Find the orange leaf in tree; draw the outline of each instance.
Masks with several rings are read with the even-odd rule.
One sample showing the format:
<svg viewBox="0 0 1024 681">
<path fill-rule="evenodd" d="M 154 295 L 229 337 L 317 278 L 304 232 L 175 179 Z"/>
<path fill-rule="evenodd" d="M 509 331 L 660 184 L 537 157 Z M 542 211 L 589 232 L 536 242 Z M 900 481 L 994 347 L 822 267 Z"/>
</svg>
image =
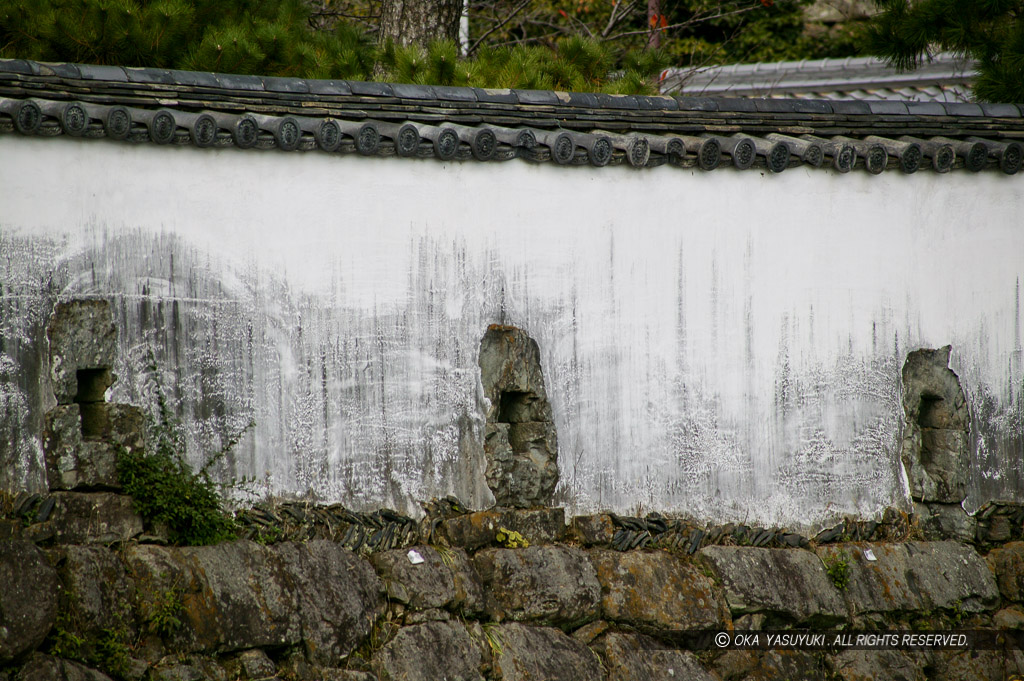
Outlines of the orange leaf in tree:
<svg viewBox="0 0 1024 681">
<path fill-rule="evenodd" d="M 662 14 L 661 16 L 660 14 L 660 24 L 661 28 L 667 28 L 668 24 L 668 20 L 666 16 L 667 15 Z"/>
<path fill-rule="evenodd" d="M 651 27 L 653 28 L 657 26 L 658 19 L 657 15 L 651 15 L 649 18 L 649 22 Z"/>
<path fill-rule="evenodd" d="M 773 6 L 774 2 L 774 0 L 760 0 L 762 5 L 765 7 L 769 7 Z"/>
<path fill-rule="evenodd" d="M 558 10 L 560 14 L 561 15 L 565 18 L 568 18 L 567 14 L 564 10 L 560 9 Z"/>
</svg>

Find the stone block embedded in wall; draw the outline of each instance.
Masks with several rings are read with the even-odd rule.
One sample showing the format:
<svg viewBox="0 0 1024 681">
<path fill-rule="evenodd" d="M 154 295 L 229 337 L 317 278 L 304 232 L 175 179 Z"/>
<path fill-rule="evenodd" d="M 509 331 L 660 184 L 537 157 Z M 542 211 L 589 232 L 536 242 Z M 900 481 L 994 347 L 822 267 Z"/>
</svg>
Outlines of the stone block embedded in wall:
<svg viewBox="0 0 1024 681">
<path fill-rule="evenodd" d="M 93 431 L 93 436 L 83 437 L 82 410 L 86 405 L 79 404 L 59 405 L 46 414 L 43 442 L 48 484 L 52 490 L 97 489 L 120 489 L 117 471 L 117 456 L 119 449 L 138 451 L 144 448 L 144 417 L 141 409 L 130 405 L 100 403 L 93 406 L 93 419 L 102 414 L 102 425 Z"/>
<path fill-rule="evenodd" d="M 554 628 L 529 626 L 517 623 L 507 623 L 495 627 L 497 637 L 500 644 L 500 651 L 495 655 L 494 664 L 496 675 L 504 681 L 534 681 L 539 679 L 565 681 L 603 681 L 606 677 L 597 655 L 586 646 Z"/>
<path fill-rule="evenodd" d="M 563 546 L 532 546 L 519 549 L 485 549 L 474 555 L 474 562 L 488 594 L 488 610 L 492 619 L 536 622 L 550 625 L 575 627 L 597 617 L 600 609 L 601 589 L 594 568 L 587 555 L 581 549 Z"/>
<path fill-rule="evenodd" d="M 54 532 L 54 538 L 57 543 L 70 544 L 109 544 L 134 538 L 143 532 L 143 522 L 141 516 L 134 510 L 132 497 L 110 493 L 54 492 L 53 496 L 56 501 L 50 522 Z"/>
<path fill-rule="evenodd" d="M 444 520 L 440 527 L 440 532 L 451 545 L 463 548 L 468 551 L 495 544 L 498 531 L 503 528 L 520 533 L 530 544 L 547 544 L 559 541 L 565 536 L 564 508 L 559 507 L 530 509 L 498 508 L 461 515 Z"/>
<path fill-rule="evenodd" d="M 877 681 L 879 674 L 884 669 L 885 678 L 892 681 L 926 681 L 932 678 L 924 671 L 928 661 L 925 656 L 901 650 L 864 650 L 853 649 L 841 651 L 831 659 L 836 677 L 844 681 Z"/>
<path fill-rule="evenodd" d="M 126 634 L 126 640 L 135 640 L 139 631 L 133 608 L 136 594 L 135 587 L 118 555 L 106 547 L 91 545 L 67 545 L 57 547 L 51 555 L 55 559 L 60 581 L 61 607 L 68 617 L 63 625 L 66 631 L 84 641 L 82 653 L 86 655 L 97 651 L 90 648 L 103 638 L 105 632 L 116 631 Z"/>
<path fill-rule="evenodd" d="M 1016 602 L 1024 602 L 1024 542 L 1011 542 L 1000 548 L 991 550 L 986 557 L 989 566 L 995 576 L 999 591 L 1003 598 Z"/>
<path fill-rule="evenodd" d="M 569 533 L 574 540 L 586 546 L 601 545 L 605 546 L 611 544 L 616 532 L 616 528 L 609 514 L 603 513 L 586 516 L 577 516 L 572 519 L 569 528 Z"/>
<path fill-rule="evenodd" d="M 107 675 L 76 662 L 55 657 L 38 652 L 30 656 L 19 672 L 12 678 L 16 681 L 113 681 Z"/>
<path fill-rule="evenodd" d="M 112 371 L 116 355 L 117 332 L 113 323 L 108 302 L 104 300 L 74 300 L 56 305 L 47 328 L 50 350 L 50 376 L 53 390 L 58 404 L 103 402 L 105 392 L 115 380 Z"/>
<path fill-rule="evenodd" d="M 14 540 L 0 542 L 0 635 L 0 665 L 33 650 L 40 645 L 55 623 L 57 611 L 57 574 L 46 560 L 42 552 L 32 543 Z"/>
<path fill-rule="evenodd" d="M 696 630 L 726 628 L 731 619 L 722 595 L 713 582 L 692 559 L 664 551 L 634 551 L 624 552 L 596 549 L 587 552 L 594 566 L 602 590 L 601 611 L 605 619 L 660 633 L 685 632 Z"/>
<path fill-rule="evenodd" d="M 730 650 L 715 659 L 711 665 L 721 678 L 731 680 L 736 679 L 764 681 L 827 681 L 834 681 L 827 663 L 823 661 L 819 652 L 801 650 L 772 649 L 768 650 Z M 887 676 L 886 681 L 891 681 Z"/>
<path fill-rule="evenodd" d="M 913 499 L 920 502 L 960 503 L 967 495 L 969 456 L 969 417 L 966 399 L 957 376 L 948 366 L 952 346 L 946 346 L 939 349 L 922 349 L 909 353 L 902 370 L 903 402 L 905 416 L 904 435 L 901 458 L 907 474 Z"/>
<path fill-rule="evenodd" d="M 301 646 L 311 663 L 330 667 L 361 644 L 383 611 L 383 587 L 369 563 L 332 542 L 316 540 L 303 544 L 284 543 L 267 547 L 245 540 L 211 546 L 174 548 L 146 545 L 130 546 L 126 554 L 129 566 L 135 575 L 143 610 L 169 588 L 181 588 L 183 628 L 170 642 L 174 649 L 186 652 L 228 652 L 258 647 Z"/>
<path fill-rule="evenodd" d="M 623 681 L 648 681 L 654 679 L 676 679 L 690 681 L 717 681 L 717 677 L 702 666 L 692 652 L 671 649 L 644 635 L 611 632 L 604 636 L 595 647 L 602 652 L 605 667 L 608 671 L 608 680 Z"/>
<path fill-rule="evenodd" d="M 698 553 L 709 562 L 723 584 L 726 600 L 733 616 L 754 613 L 762 613 L 781 624 L 797 623 L 827 626 L 837 624 L 847 619 L 847 609 L 840 593 L 830 580 L 820 559 L 812 552 L 804 550 L 716 546 L 709 546 Z"/>
<path fill-rule="evenodd" d="M 432 546 L 415 546 L 373 554 L 370 558 L 384 584 L 390 599 L 415 610 L 422 610 L 434 608 L 449 608 L 457 612 L 472 615 L 480 614 L 484 608 L 484 596 L 479 577 L 468 556 L 462 549 L 448 549 L 445 558 Z M 410 560 L 410 550 L 415 550 L 424 561 L 418 564 Z"/>
<path fill-rule="evenodd" d="M 529 507 L 549 504 L 559 477 L 557 462 L 557 437 L 550 404 L 547 399 L 537 343 L 523 331 L 515 327 L 492 325 L 487 331 L 480 345 L 479 362 L 484 393 L 490 402 L 487 414 L 484 447 L 487 460 L 486 480 L 495 497 L 497 506 Z"/>
<path fill-rule="evenodd" d="M 994 578 L 984 559 L 972 547 L 955 542 L 911 542 L 896 544 L 863 544 L 820 547 L 817 551 L 824 562 L 844 561 L 849 581 L 843 595 L 853 616 L 869 614 L 896 614 L 904 612 L 940 610 L 963 613 L 981 612 L 993 608 L 997 603 L 999 595 Z"/>
<path fill-rule="evenodd" d="M 966 513 L 960 504 L 946 504 L 932 503 L 926 504 L 915 501 L 914 510 L 917 524 L 921 531 L 925 540 L 934 541 L 953 540 L 966 543 L 970 543 L 974 541 L 977 529 L 977 520 Z"/>
<path fill-rule="evenodd" d="M 372 665 L 381 681 L 434 681 L 438 679 L 457 679 L 461 681 L 484 681 L 481 667 L 483 656 L 480 647 L 483 643 L 472 639 L 464 625 L 458 622 L 428 622 L 401 628 L 393 639 L 374 655 Z"/>
</svg>

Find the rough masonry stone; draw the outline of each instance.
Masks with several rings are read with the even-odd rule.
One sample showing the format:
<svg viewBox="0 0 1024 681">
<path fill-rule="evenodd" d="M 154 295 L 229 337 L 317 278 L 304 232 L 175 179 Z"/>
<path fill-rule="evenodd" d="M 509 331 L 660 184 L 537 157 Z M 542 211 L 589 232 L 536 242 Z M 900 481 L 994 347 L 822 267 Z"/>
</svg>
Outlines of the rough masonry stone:
<svg viewBox="0 0 1024 681">
<path fill-rule="evenodd" d="M 734 616 L 751 613 L 760 613 L 789 622 L 826 625 L 838 623 L 846 619 L 847 609 L 839 592 L 830 580 L 821 561 L 813 552 L 797 549 L 776 549 L 745 547 L 709 546 L 700 551 L 722 581 L 728 605 Z"/>
<path fill-rule="evenodd" d="M 478 615 L 484 610 L 484 596 L 479 576 L 464 550 L 457 548 L 448 550 L 443 558 L 434 547 L 422 545 L 373 554 L 371 560 L 385 586 L 389 598 L 414 610 L 424 610 L 434 608 L 447 608 L 469 615 Z M 423 559 L 422 563 L 413 563 L 408 555 L 411 550 L 416 551 Z"/>
<path fill-rule="evenodd" d="M 641 635 L 612 632 L 602 638 L 600 645 L 609 679 L 617 681 L 648 681 L 654 679 L 677 679 L 681 681 L 718 681 L 716 677 L 701 665 L 693 653 L 686 651 L 670 649 L 651 638 Z"/>
<path fill-rule="evenodd" d="M 73 661 L 58 658 L 40 653 L 34 653 L 14 678 L 15 681 L 112 681 L 107 675 Z"/>
<path fill-rule="evenodd" d="M 683 631 L 716 628 L 724 628 L 729 620 L 729 612 L 721 595 L 712 581 L 693 560 L 664 551 L 635 551 L 623 552 L 595 549 L 588 552 L 595 569 L 602 591 L 601 608 L 604 618 L 646 629 L 665 631 Z"/>
<path fill-rule="evenodd" d="M 474 557 L 474 562 L 489 595 L 489 615 L 498 620 L 531 621 L 560 626 L 578 626 L 597 617 L 601 599 L 601 588 L 593 566 L 585 553 L 578 548 L 562 546 L 533 546 L 523 549 L 488 549 L 478 552 Z"/>
<path fill-rule="evenodd" d="M 133 640 L 139 632 L 132 606 L 135 600 L 136 593 L 134 584 L 127 574 L 124 565 L 115 552 L 103 546 L 87 545 L 67 545 L 56 548 L 51 555 L 55 559 L 61 586 L 62 605 L 71 616 L 64 625 L 68 632 L 88 641 L 99 641 L 105 631 L 123 631 Z"/>
<path fill-rule="evenodd" d="M 1024 542 L 1010 542 L 1002 547 L 989 552 L 987 556 L 987 562 L 996 578 L 999 591 L 1005 599 L 1017 602 L 1024 602 Z"/>
<path fill-rule="evenodd" d="M 977 522 L 975 518 L 967 514 L 960 504 L 944 504 L 934 503 L 926 504 L 915 501 L 914 506 L 918 524 L 922 531 L 924 540 L 932 541 L 953 540 L 965 543 L 970 543 L 975 539 L 977 528 Z"/>
<path fill-rule="evenodd" d="M 102 426 L 100 431 L 89 437 L 83 436 L 81 404 L 58 405 L 46 414 L 43 446 L 45 455 L 48 485 L 51 490 L 73 490 L 120 489 L 117 471 L 117 455 L 119 448 L 131 452 L 144 450 L 144 418 L 142 410 L 134 406 L 122 404 L 102 404 L 93 412 L 102 414 Z"/>
<path fill-rule="evenodd" d="M 553 543 L 561 540 L 565 535 L 564 509 L 559 507 L 530 509 L 498 508 L 466 514 L 447 519 L 441 525 L 441 532 L 451 545 L 470 551 L 495 544 L 498 531 L 503 528 L 520 533 L 532 545 Z"/>
<path fill-rule="evenodd" d="M 0 626 L 0 663 L 7 662 L 36 648 L 49 632 L 55 621 L 57 610 L 58 581 L 56 572 L 47 562 L 41 551 L 32 543 L 15 540 L 0 542 Z"/>
<path fill-rule="evenodd" d="M 51 317 L 47 330 L 50 348 L 50 376 L 53 390 L 58 404 L 70 404 L 74 402 L 102 402 L 104 393 L 115 380 L 111 372 L 116 356 L 117 331 L 113 323 L 108 302 L 104 300 L 76 300 L 57 304 Z M 79 386 L 79 376 L 90 379 Z"/>
<path fill-rule="evenodd" d="M 369 563 L 331 541 L 313 541 L 302 544 L 282 543 L 269 548 L 246 540 L 210 546 L 177 548 L 146 545 L 129 546 L 127 556 L 142 603 L 153 603 L 170 588 L 181 590 L 183 630 L 169 642 L 173 649 L 189 652 L 228 652 L 260 647 L 302 646 L 309 661 L 323 666 L 336 665 L 340 658 L 359 646 L 383 611 L 383 586 Z"/>
<path fill-rule="evenodd" d="M 471 638 L 462 624 L 455 622 L 428 622 L 401 628 L 393 639 L 384 646 L 373 658 L 373 667 L 381 681 L 434 681 L 447 678 L 451 681 L 484 681 L 481 671 L 482 655 L 478 643 Z"/>
<path fill-rule="evenodd" d="M 53 496 L 56 500 L 50 523 L 54 530 L 55 542 L 67 544 L 109 544 L 134 538 L 143 532 L 143 519 L 134 511 L 132 497 L 110 493 L 55 492 Z"/>
<path fill-rule="evenodd" d="M 847 546 L 833 545 L 820 547 L 816 550 L 824 561 L 843 560 L 847 566 L 849 582 L 843 594 L 852 615 L 942 610 L 969 612 L 979 612 L 995 607 L 999 595 L 993 575 L 985 561 L 972 547 L 955 542 L 912 542 L 893 544 L 860 544 Z M 868 548 L 875 560 L 870 560 L 865 552 Z"/>
<path fill-rule="evenodd" d="M 518 623 L 507 623 L 495 627 L 500 644 L 500 652 L 495 656 L 494 667 L 497 676 L 504 681 L 601 681 L 606 678 L 597 655 L 586 646 L 554 628 L 528 626 Z"/>
</svg>

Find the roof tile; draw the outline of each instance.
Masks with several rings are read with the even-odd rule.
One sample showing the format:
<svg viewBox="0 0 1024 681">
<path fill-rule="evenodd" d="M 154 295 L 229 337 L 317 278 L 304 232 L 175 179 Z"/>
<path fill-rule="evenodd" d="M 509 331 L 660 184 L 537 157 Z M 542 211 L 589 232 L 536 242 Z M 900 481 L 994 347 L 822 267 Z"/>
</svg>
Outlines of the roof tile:
<svg viewBox="0 0 1024 681">
<path fill-rule="evenodd" d="M 309 93 L 309 87 L 306 81 L 302 79 L 296 78 L 270 77 L 266 76 L 262 78 L 265 90 L 269 92 L 296 93 Z"/>
<path fill-rule="evenodd" d="M 394 96 L 407 99 L 433 100 L 438 98 L 432 86 L 427 85 L 409 84 L 391 84 Z"/>
<path fill-rule="evenodd" d="M 714 98 L 717 103 L 719 111 L 740 112 L 757 112 L 756 100 L 751 99 L 729 98 Z"/>
<path fill-rule="evenodd" d="M 983 102 L 979 104 L 985 116 L 998 117 L 1011 117 L 1015 118 L 1024 114 L 1024 108 L 1020 109 L 1015 104 L 993 103 L 987 103 Z"/>
<path fill-rule="evenodd" d="M 878 101 L 866 100 L 865 102 L 869 107 L 872 114 L 908 114 L 907 103 L 896 101 Z"/>
<path fill-rule="evenodd" d="M 221 87 L 216 75 L 211 72 L 201 72 L 174 70 L 168 70 L 167 72 L 176 82 L 184 85 L 216 88 Z"/>
<path fill-rule="evenodd" d="M 353 94 L 363 96 L 381 96 L 388 97 L 394 94 L 391 85 L 385 83 L 366 81 L 348 81 Z"/>
<path fill-rule="evenodd" d="M 520 104 L 538 104 L 555 105 L 559 104 L 559 100 L 553 91 L 535 90 L 514 89 L 512 90 L 517 96 Z"/>
<path fill-rule="evenodd" d="M 341 80 L 326 80 L 312 79 L 307 82 L 309 86 L 311 94 L 322 95 L 352 95 L 352 90 L 348 82 Z"/>
<path fill-rule="evenodd" d="M 975 103 L 949 102 L 945 104 L 946 111 L 951 115 L 960 116 L 981 116 L 985 115 L 982 107 Z"/>
<path fill-rule="evenodd" d="M 175 75 L 170 71 L 165 69 L 133 67 L 124 67 L 128 82 L 160 84 L 175 84 L 179 82 Z"/>
<path fill-rule="evenodd" d="M 33 62 L 20 59 L 0 59 L 0 72 L 19 73 L 29 75 L 38 75 L 38 66 Z"/>
<path fill-rule="evenodd" d="M 566 93 L 559 93 L 560 97 L 568 104 L 572 106 L 591 108 L 596 108 L 601 105 L 596 95 L 592 93 L 564 92 Z"/>
<path fill-rule="evenodd" d="M 832 100 L 830 103 L 832 110 L 835 114 L 852 115 L 867 115 L 871 114 L 871 109 L 867 102 L 860 100 Z"/>
<path fill-rule="evenodd" d="M 674 98 L 680 111 L 719 111 L 717 100 L 706 97 L 688 97 L 678 96 Z"/>
<path fill-rule="evenodd" d="M 435 85 L 433 88 L 438 99 L 446 101 L 457 101 L 474 102 L 478 101 L 475 89 L 467 87 L 441 86 Z"/>
<path fill-rule="evenodd" d="M 615 95 L 611 94 L 597 93 L 596 96 L 602 107 L 614 109 L 637 109 L 637 104 L 636 97 L 631 95 Z"/>
<path fill-rule="evenodd" d="M 472 88 L 475 93 L 478 102 L 491 103 L 518 104 L 519 100 L 515 92 L 508 89 L 494 89 Z"/>
<path fill-rule="evenodd" d="M 127 75 L 122 67 L 105 65 L 83 65 L 61 64 L 46 64 L 55 71 L 60 67 L 78 67 L 74 70 L 81 74 L 78 76 L 68 75 L 63 77 L 81 77 L 82 79 L 102 81 L 128 82 Z M 59 72 L 58 75 L 64 75 Z"/>
<path fill-rule="evenodd" d="M 605 94 L 485 89 L 227 75 L 157 69 L 81 66 L 0 59 L 0 73 L 4 73 L 5 110 L 21 105 L 16 99 L 34 98 L 50 116 L 85 91 L 90 93 L 82 104 L 91 118 L 101 118 L 109 105 L 127 102 L 132 119 L 149 120 L 160 107 L 196 106 L 196 96 L 223 128 L 240 128 L 243 118 L 255 116 L 266 130 L 276 130 L 299 106 L 311 116 L 330 116 L 349 135 L 362 131 L 369 111 L 373 110 L 393 128 L 408 123 L 435 132 L 449 125 L 464 131 L 479 130 L 462 126 L 508 126 L 503 143 L 523 146 L 519 138 L 570 139 L 579 149 L 561 160 L 574 163 L 604 164 L 595 142 L 608 134 L 620 151 L 657 133 L 693 140 L 685 135 L 719 134 L 723 143 L 738 139 L 727 134 L 736 130 L 751 138 L 762 157 L 772 146 L 763 137 L 772 130 L 798 136 L 802 130 L 824 138 L 841 135 L 863 148 L 865 135 L 876 135 L 883 143 L 898 146 L 900 135 L 998 138 L 1024 135 L 1024 119 L 1018 106 L 878 101 L 845 101 L 617 96 Z M 171 84 L 183 86 L 180 101 L 169 93 Z M 636 165 L 658 166 L 660 160 L 631 160 Z M 178 125 L 187 124 L 196 114 L 182 114 Z M 472 156 L 467 147 L 455 155 L 464 160 Z M 308 133 L 315 121 L 311 118 L 302 123 Z M 561 125 L 571 129 L 570 134 L 550 129 Z M 190 90 L 189 85 L 200 85 L 207 90 Z M 236 135 L 234 144 L 245 147 Z M 109 139 L 121 138 L 107 131 Z"/>
<path fill-rule="evenodd" d="M 914 115 L 921 115 L 932 116 L 936 115 L 941 116 L 947 115 L 947 109 L 948 105 L 937 102 L 925 102 L 909 101 L 905 103 L 907 112 Z"/>
<path fill-rule="evenodd" d="M 679 109 L 678 101 L 672 97 L 664 95 L 658 96 L 636 96 L 635 98 L 638 108 L 642 110 L 669 110 L 674 111 Z"/>
<path fill-rule="evenodd" d="M 261 92 L 266 90 L 262 79 L 256 76 L 228 74 L 215 74 L 220 87 L 226 88 Z"/>
</svg>

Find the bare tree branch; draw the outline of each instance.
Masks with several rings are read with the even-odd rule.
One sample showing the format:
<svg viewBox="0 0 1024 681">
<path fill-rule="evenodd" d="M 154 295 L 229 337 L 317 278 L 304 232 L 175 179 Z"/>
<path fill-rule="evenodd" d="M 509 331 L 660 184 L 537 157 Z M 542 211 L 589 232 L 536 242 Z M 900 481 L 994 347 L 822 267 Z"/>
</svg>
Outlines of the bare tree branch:
<svg viewBox="0 0 1024 681">
<path fill-rule="evenodd" d="M 716 19 L 748 12 L 757 8 L 755 7 L 745 7 L 727 12 L 721 12 L 705 15 L 695 16 L 685 21 L 672 24 L 661 30 L 666 31 L 691 26 L 712 19 Z M 605 38 L 606 41 L 611 41 L 621 39 L 621 38 L 647 34 L 649 29 L 626 31 Z"/>
<path fill-rule="evenodd" d="M 467 55 L 473 54 L 479 45 L 489 36 L 507 24 L 523 9 L 529 5 L 532 0 L 522 0 L 503 21 L 494 25 L 480 36 L 467 50 Z"/>
</svg>

